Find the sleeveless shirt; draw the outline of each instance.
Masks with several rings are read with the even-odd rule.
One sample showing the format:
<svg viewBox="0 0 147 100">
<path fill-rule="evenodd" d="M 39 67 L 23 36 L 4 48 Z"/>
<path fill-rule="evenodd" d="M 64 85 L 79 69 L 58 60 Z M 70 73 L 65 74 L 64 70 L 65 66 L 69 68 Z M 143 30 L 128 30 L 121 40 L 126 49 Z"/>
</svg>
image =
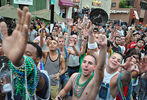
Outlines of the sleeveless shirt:
<svg viewBox="0 0 147 100">
<path fill-rule="evenodd" d="M 51 85 L 55 86 L 56 85 L 59 83 L 59 80 L 56 80 L 54 77 L 54 75 L 58 73 L 59 71 L 60 73 L 60 57 L 59 53 L 57 59 L 53 61 L 54 60 L 51 60 L 49 53 L 50 52 L 48 52 L 45 64 L 45 70 L 47 71 L 51 81 Z"/>
<path fill-rule="evenodd" d="M 97 96 L 96 100 L 115 100 L 115 98 L 113 98 L 110 92 L 110 81 L 112 77 L 119 73 L 118 71 L 112 74 L 110 74 L 106 71 L 106 67 L 104 70 L 104 78 L 100 88 L 100 90 L 102 86 L 103 88 L 103 86 L 107 88 L 108 90 L 107 89 L 106 99 L 101 98 L 99 97 L 100 91 L 99 92 Z"/>
</svg>

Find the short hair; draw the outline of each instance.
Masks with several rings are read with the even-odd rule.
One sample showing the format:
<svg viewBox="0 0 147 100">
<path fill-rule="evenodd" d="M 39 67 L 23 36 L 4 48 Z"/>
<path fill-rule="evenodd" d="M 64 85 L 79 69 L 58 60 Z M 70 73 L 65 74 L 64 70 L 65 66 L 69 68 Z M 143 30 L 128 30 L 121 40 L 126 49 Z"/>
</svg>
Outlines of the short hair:
<svg viewBox="0 0 147 100">
<path fill-rule="evenodd" d="M 131 49 L 127 52 L 125 57 L 124 58 L 125 62 L 127 58 L 132 56 L 133 55 L 138 55 L 139 57 L 139 61 L 141 58 L 141 52 L 138 50 L 134 48 Z"/>
<path fill-rule="evenodd" d="M 91 54 L 92 55 L 86 55 L 84 58 L 87 56 L 90 56 L 94 58 L 95 66 L 97 63 L 97 61 L 95 56 Z"/>
<path fill-rule="evenodd" d="M 94 28 L 93 31 L 96 30 L 98 33 L 98 28 Z"/>
<path fill-rule="evenodd" d="M 64 39 L 64 37 L 63 36 L 59 36 L 58 39 Z"/>
<path fill-rule="evenodd" d="M 53 40 L 57 42 L 58 44 L 58 41 L 51 36 L 51 40 Z"/>
<path fill-rule="evenodd" d="M 114 54 L 116 53 L 120 55 L 122 58 L 123 61 L 123 57 L 124 58 L 122 53 L 116 51 L 116 52 L 113 53 L 110 57 Z"/>
<path fill-rule="evenodd" d="M 42 57 L 42 50 L 40 46 L 32 42 L 28 42 L 27 44 L 29 44 L 35 47 L 37 51 L 36 53 L 37 57 L 43 58 Z"/>
<path fill-rule="evenodd" d="M 114 40 L 115 39 L 116 41 L 116 38 L 122 38 L 119 36 L 115 36 Z"/>
<path fill-rule="evenodd" d="M 107 47 L 113 46 L 113 43 L 109 40 L 107 40 Z"/>
<path fill-rule="evenodd" d="M 145 41 L 141 38 L 137 39 L 137 42 L 141 41 L 140 40 L 144 42 L 144 46 L 145 45 Z"/>
</svg>

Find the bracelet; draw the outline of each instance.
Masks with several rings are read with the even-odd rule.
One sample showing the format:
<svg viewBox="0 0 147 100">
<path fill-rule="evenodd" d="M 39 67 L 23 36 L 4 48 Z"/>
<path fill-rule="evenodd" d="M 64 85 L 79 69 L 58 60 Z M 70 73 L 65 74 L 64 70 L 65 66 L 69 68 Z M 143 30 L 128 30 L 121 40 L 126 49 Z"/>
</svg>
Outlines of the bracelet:
<svg viewBox="0 0 147 100">
<path fill-rule="evenodd" d="M 13 67 L 17 70 L 18 70 L 22 68 L 26 65 L 25 60 L 22 65 L 18 67 L 16 66 L 12 63 L 11 63 Z M 23 59 L 26 59 L 26 56 L 23 56 Z"/>
</svg>

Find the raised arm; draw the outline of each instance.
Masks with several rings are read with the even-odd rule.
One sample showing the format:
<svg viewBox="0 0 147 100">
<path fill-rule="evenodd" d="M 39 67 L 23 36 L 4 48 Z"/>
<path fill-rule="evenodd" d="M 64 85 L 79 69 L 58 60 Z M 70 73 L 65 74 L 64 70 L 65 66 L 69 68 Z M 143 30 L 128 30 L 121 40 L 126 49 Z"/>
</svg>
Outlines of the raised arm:
<svg viewBox="0 0 147 100">
<path fill-rule="evenodd" d="M 100 51 L 99 55 L 97 59 L 97 65 L 95 71 L 94 79 L 98 84 L 96 85 L 100 86 L 100 85 L 103 80 L 104 74 L 104 69 L 106 57 L 106 51 L 107 43 L 107 39 L 105 35 L 100 34 L 100 36 L 98 37 L 100 37 L 98 41 L 98 43 L 100 46 Z"/>
<path fill-rule="evenodd" d="M 75 48 L 75 42 L 76 41 L 72 40 L 69 42 L 69 46 L 73 48 L 73 50 L 69 48 L 67 48 L 68 54 L 72 54 L 77 56 L 81 56 L 80 55 L 79 51 Z"/>
<path fill-rule="evenodd" d="M 18 17 L 18 23 L 16 27 L 11 36 L 8 36 L 7 28 L 6 23 L 2 22 L 1 25 L 2 32 L 4 37 L 2 46 L 3 48 L 3 50 L 5 54 L 12 62 L 15 66 L 19 66 L 22 65 L 23 61 L 23 57 L 22 57 L 24 53 L 26 46 L 28 38 L 28 28 L 30 23 L 30 19 L 31 15 L 29 11 L 28 13 L 28 8 L 26 7 L 24 7 L 23 12 L 19 9 L 17 9 Z"/>
</svg>

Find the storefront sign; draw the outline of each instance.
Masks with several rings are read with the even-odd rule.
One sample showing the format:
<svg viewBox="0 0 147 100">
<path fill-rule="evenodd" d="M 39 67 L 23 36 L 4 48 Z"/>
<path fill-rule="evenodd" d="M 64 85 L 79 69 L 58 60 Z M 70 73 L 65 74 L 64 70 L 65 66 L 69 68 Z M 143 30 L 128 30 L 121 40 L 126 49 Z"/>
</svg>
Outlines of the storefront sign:
<svg viewBox="0 0 147 100">
<path fill-rule="evenodd" d="M 29 5 L 33 5 L 33 0 L 14 0 L 14 4 L 18 4 Z"/>
<path fill-rule="evenodd" d="M 110 10 L 110 13 L 115 13 L 113 14 L 118 13 L 124 13 L 128 14 L 129 12 L 129 11 L 117 10 Z"/>
</svg>

